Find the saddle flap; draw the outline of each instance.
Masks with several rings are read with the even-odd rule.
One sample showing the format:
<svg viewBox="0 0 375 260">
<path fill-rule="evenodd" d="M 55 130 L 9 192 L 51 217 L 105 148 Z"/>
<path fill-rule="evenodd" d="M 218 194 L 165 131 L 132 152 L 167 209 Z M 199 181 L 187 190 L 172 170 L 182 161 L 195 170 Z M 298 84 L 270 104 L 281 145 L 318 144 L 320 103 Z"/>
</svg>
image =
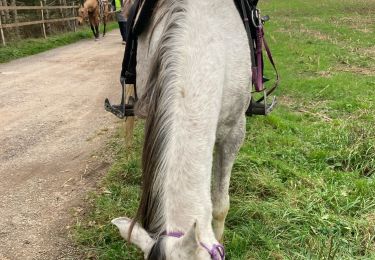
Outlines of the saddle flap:
<svg viewBox="0 0 375 260">
<path fill-rule="evenodd" d="M 144 30 L 148 24 L 153 12 L 153 10 L 156 5 L 157 1 L 156 1 L 137 0 L 135 4 L 137 12 L 137 13 L 134 19 L 133 33 L 136 35 L 140 35 Z"/>
</svg>

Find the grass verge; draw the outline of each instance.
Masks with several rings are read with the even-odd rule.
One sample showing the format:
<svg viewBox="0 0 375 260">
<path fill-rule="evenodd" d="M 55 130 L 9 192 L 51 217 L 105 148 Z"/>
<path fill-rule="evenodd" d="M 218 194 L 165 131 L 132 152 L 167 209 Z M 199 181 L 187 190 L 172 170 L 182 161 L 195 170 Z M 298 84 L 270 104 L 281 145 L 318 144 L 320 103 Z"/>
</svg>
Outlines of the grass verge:
<svg viewBox="0 0 375 260">
<path fill-rule="evenodd" d="M 4 63 L 15 59 L 32 55 L 39 53 L 58 47 L 70 44 L 78 41 L 84 39 L 91 38 L 93 37 L 91 29 L 85 27 L 84 29 L 80 29 L 76 32 L 71 32 L 50 36 L 46 39 L 42 38 L 20 40 L 16 42 L 11 42 L 6 46 L 0 47 L 0 63 Z M 114 29 L 118 28 L 118 24 L 114 22 L 107 24 L 107 32 Z"/>
<path fill-rule="evenodd" d="M 263 12 L 269 14 L 272 20 L 266 25 L 267 37 L 282 76 L 282 84 L 279 93 L 279 106 L 270 116 L 249 118 L 247 122 L 247 137 L 234 166 L 231 183 L 231 206 L 226 224 L 225 243 L 228 259 L 375 259 L 375 128 L 375 106 L 375 65 L 373 41 L 375 34 L 373 26 L 375 5 L 372 1 L 324 0 L 265 1 L 261 2 Z M 133 216 L 138 204 L 140 176 L 140 159 L 142 139 L 142 125 L 138 124 L 133 148 L 126 150 L 119 135 L 110 146 L 117 150 L 118 157 L 101 186 L 102 190 L 90 197 L 91 209 L 87 216 L 78 220 L 74 236 L 86 254 L 99 259 L 140 259 L 141 255 L 134 247 L 124 244 L 117 231 L 110 223 L 111 219 L 120 216 Z M 273 72 L 267 68 L 267 75 Z"/>
</svg>

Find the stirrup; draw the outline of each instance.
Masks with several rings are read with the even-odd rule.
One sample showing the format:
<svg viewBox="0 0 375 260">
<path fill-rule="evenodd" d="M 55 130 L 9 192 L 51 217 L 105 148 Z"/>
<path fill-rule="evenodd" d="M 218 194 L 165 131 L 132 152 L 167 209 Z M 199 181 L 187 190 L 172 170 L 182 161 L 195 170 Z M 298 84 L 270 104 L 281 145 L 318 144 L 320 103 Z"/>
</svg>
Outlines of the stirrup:
<svg viewBox="0 0 375 260">
<path fill-rule="evenodd" d="M 121 119 L 123 119 L 126 117 L 130 117 L 134 116 L 134 106 L 129 104 L 123 104 L 115 105 L 111 105 L 111 104 L 107 97 L 105 100 L 105 105 L 104 103 L 105 109 L 106 111 L 110 112 L 116 116 Z"/>
<path fill-rule="evenodd" d="M 133 97 L 129 97 L 128 103 L 125 103 L 125 83 L 123 82 L 121 83 L 122 89 L 122 94 L 121 103 L 118 105 L 111 105 L 111 104 L 108 98 L 105 99 L 104 106 L 106 111 L 110 112 L 116 116 L 121 119 L 123 119 L 126 117 L 130 117 L 134 116 L 134 106 L 135 100 Z"/>
<path fill-rule="evenodd" d="M 264 97 L 257 101 L 253 101 L 253 99 L 252 98 L 249 106 L 246 112 L 246 116 L 261 115 L 268 115 L 273 110 L 277 103 L 277 101 L 275 95 L 272 99 L 271 103 L 267 103 L 267 95 L 265 91 L 264 93 Z"/>
</svg>

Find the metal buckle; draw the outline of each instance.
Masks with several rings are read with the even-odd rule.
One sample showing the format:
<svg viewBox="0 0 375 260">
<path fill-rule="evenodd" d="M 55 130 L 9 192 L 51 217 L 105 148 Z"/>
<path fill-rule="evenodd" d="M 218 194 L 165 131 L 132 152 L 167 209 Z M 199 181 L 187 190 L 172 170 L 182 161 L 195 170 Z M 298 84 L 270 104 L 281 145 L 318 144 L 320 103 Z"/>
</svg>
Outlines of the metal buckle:
<svg viewBox="0 0 375 260">
<path fill-rule="evenodd" d="M 261 13 L 259 9 L 253 9 L 251 13 L 251 17 L 253 25 L 257 28 L 262 27 L 265 23 L 266 22 L 270 20 L 270 17 L 267 15 L 261 17 Z"/>
<path fill-rule="evenodd" d="M 251 11 L 251 18 L 253 25 L 257 28 L 263 27 L 262 26 L 262 19 L 260 17 L 260 11 L 259 9 L 255 9 Z"/>
</svg>

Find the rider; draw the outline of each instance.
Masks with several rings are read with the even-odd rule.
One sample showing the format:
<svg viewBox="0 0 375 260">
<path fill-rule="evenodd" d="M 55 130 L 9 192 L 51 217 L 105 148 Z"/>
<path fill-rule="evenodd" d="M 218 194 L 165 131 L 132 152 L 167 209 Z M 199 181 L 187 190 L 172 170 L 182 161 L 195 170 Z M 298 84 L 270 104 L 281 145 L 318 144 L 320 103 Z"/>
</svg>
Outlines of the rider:
<svg viewBox="0 0 375 260">
<path fill-rule="evenodd" d="M 125 45 L 126 43 L 126 25 L 127 21 L 123 11 L 124 11 L 124 1 L 122 0 L 112 0 L 112 6 L 115 8 L 113 8 L 116 13 L 116 17 L 118 22 L 120 31 L 122 38 L 122 44 Z"/>
</svg>

